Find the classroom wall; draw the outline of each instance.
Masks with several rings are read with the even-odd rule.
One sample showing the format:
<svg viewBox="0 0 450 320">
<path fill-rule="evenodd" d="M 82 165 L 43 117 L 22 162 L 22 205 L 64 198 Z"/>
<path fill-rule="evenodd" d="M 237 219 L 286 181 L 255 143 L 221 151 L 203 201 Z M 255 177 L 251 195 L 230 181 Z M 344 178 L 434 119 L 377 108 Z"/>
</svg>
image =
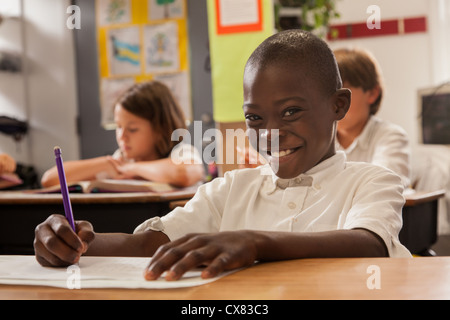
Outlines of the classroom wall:
<svg viewBox="0 0 450 320">
<path fill-rule="evenodd" d="M 17 8 L 20 19 L 8 20 L 0 26 L 0 49 L 15 50 L 23 53 L 25 68 L 20 74 L 0 73 L 0 115 L 6 115 L 28 121 L 30 129 L 28 135 L 20 143 L 16 143 L 8 136 L 0 134 L 0 151 L 9 153 L 19 161 L 24 163 L 34 165 L 39 174 L 54 165 L 53 146 L 60 145 L 63 151 L 64 159 L 78 159 L 79 149 L 76 128 L 77 101 L 76 96 L 74 51 L 72 33 L 66 26 L 66 21 L 69 16 L 66 12 L 67 8 L 70 4 L 70 0 L 1 0 L 0 9 L 9 6 Z"/>
<path fill-rule="evenodd" d="M 79 124 L 78 122 L 80 151 L 79 158 L 84 159 L 107 155 L 111 155 L 117 148 L 117 143 L 115 137 L 115 131 L 111 130 L 105 130 L 101 123 L 101 116 L 100 99 L 99 95 L 100 89 L 97 44 L 96 21 L 96 1 L 92 0 L 73 0 L 72 2 L 80 8 L 82 15 L 82 25 L 80 29 L 74 29 L 73 32 L 75 50 L 78 106 Z"/>
<path fill-rule="evenodd" d="M 414 143 L 418 143 L 420 131 L 418 127 L 417 92 L 419 88 L 434 86 L 450 79 L 450 53 L 449 49 L 450 41 L 449 26 L 450 18 L 448 0 L 357 0 L 338 0 L 337 8 L 341 15 L 340 19 L 334 23 L 339 24 L 365 22 L 371 14 L 366 12 L 368 7 L 375 4 L 380 7 L 382 20 L 427 16 L 428 32 L 422 33 L 362 38 L 339 41 L 331 41 L 330 46 L 334 49 L 347 46 L 355 46 L 365 48 L 371 51 L 379 62 L 383 72 L 386 90 L 383 104 L 378 115 L 403 127 L 407 132 Z"/>
<path fill-rule="evenodd" d="M 0 72 L 0 115 L 12 117 L 22 121 L 26 119 L 28 114 L 24 92 L 25 88 L 24 76 L 20 73 Z M 21 54 L 23 50 L 22 34 L 24 29 L 19 18 L 21 15 L 21 9 L 19 0 L 9 1 L 0 3 L 0 13 L 6 16 L 14 17 L 3 21 L 0 27 L 0 51 L 12 52 Z M 27 137 L 21 142 L 16 144 L 11 137 L 0 133 L 0 152 L 6 152 L 16 157 L 21 161 L 28 161 L 29 155 L 28 147 L 29 141 Z"/>
<path fill-rule="evenodd" d="M 73 32 L 66 27 L 66 21 L 69 15 L 65 12 L 71 0 L 0 0 L 0 8 L 10 4 L 16 5 L 24 21 L 6 20 L 0 27 L 0 49 L 24 51 L 27 70 L 23 74 L 0 73 L 0 113 L 29 121 L 30 131 L 23 141 L 16 143 L 8 136 L 0 134 L 0 152 L 8 152 L 21 162 L 34 165 L 40 174 L 54 164 L 52 151 L 54 145 L 60 145 L 63 149 L 65 159 L 76 159 L 80 157 L 79 142 L 76 130 L 77 103 Z M 332 49 L 352 44 L 370 49 L 378 59 L 383 70 L 387 89 L 380 116 L 404 127 L 413 141 L 418 141 L 417 112 L 417 101 L 416 92 L 418 88 L 433 86 L 450 79 L 450 4 L 448 0 L 339 0 L 336 5 L 342 17 L 335 23 L 356 22 L 364 22 L 369 16 L 366 11 L 369 5 L 375 4 L 380 6 L 382 19 L 418 16 L 428 16 L 428 29 L 427 33 L 380 37 L 331 42 Z M 24 10 L 19 10 L 22 2 Z"/>
</svg>

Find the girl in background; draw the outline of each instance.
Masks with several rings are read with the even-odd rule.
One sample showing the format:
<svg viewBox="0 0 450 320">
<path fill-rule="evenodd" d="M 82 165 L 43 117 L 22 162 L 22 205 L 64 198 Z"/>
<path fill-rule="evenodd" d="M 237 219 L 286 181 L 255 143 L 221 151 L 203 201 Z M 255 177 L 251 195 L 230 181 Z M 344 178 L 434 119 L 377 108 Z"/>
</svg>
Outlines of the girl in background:
<svg viewBox="0 0 450 320">
<path fill-rule="evenodd" d="M 134 84 L 119 98 L 114 108 L 114 118 L 116 125 L 116 138 L 119 149 L 111 156 L 102 156 L 96 158 L 65 162 L 66 180 L 70 182 L 103 179 L 141 179 L 172 184 L 177 187 L 186 187 L 203 180 L 204 176 L 204 168 L 198 151 L 192 145 L 170 140 L 173 130 L 182 128 L 186 129 L 185 119 L 182 111 L 169 89 L 162 83 L 155 81 Z M 44 173 L 41 182 L 43 188 L 59 184 L 57 169 L 53 167 Z M 179 158 L 172 162 L 171 152 L 176 148 L 180 148 L 174 154 Z"/>
</svg>

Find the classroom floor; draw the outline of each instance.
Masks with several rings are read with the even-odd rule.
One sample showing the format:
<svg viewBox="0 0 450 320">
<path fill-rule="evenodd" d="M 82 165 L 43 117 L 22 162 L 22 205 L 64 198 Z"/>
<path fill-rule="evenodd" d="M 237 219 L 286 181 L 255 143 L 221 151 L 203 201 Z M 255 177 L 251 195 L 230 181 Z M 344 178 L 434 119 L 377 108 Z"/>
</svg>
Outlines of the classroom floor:
<svg viewBox="0 0 450 320">
<path fill-rule="evenodd" d="M 440 235 L 435 245 L 433 245 L 431 249 L 435 252 L 437 256 L 450 256 L 450 235 Z"/>
</svg>

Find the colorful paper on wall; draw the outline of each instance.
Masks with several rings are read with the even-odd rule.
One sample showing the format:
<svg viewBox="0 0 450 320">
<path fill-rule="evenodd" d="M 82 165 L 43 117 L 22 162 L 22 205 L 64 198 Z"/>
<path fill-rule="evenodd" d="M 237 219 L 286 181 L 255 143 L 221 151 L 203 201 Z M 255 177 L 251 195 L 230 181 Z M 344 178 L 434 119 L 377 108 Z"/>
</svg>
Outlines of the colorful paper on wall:
<svg viewBox="0 0 450 320">
<path fill-rule="evenodd" d="M 140 33 L 139 27 L 129 27 L 125 28 L 109 29 L 108 36 L 108 48 L 109 74 L 113 76 L 128 75 L 136 75 L 141 73 L 141 56 Z"/>
<path fill-rule="evenodd" d="M 175 98 L 180 104 L 181 108 L 182 108 L 185 115 L 189 115 L 191 111 L 185 108 L 190 105 L 189 101 L 191 101 L 190 86 L 189 77 L 186 72 L 179 72 L 181 73 L 176 73 L 156 75 L 154 79 L 163 83 L 170 89 L 173 94 Z"/>
<path fill-rule="evenodd" d="M 149 16 L 151 20 L 156 20 L 173 18 L 176 19 L 183 18 L 185 15 L 185 4 L 183 0 L 149 0 Z"/>
<path fill-rule="evenodd" d="M 100 77 L 100 98 L 102 113 L 102 125 L 106 128 L 113 127 L 110 103 L 117 99 L 117 92 L 123 91 L 123 86 L 154 79 L 158 77 L 180 74 L 186 74 L 189 80 L 188 46 L 189 42 L 188 38 L 186 14 L 186 0 L 96 0 L 97 20 L 97 31 Z M 192 119 L 192 108 L 190 99 L 184 99 L 179 102 L 185 113 L 187 119 Z M 190 90 L 189 82 L 182 81 L 179 85 L 187 86 L 179 92 L 189 92 L 186 96 L 190 96 Z"/>
<path fill-rule="evenodd" d="M 116 24 L 125 24 L 131 22 L 131 4 L 130 0 L 98 0 L 98 13 L 99 11 L 98 19 L 98 23 L 100 26 L 104 26 Z"/>
<path fill-rule="evenodd" d="M 172 22 L 163 24 L 145 26 L 144 33 L 145 59 L 146 73 L 155 73 L 174 72 L 178 71 L 180 66 L 179 59 L 178 25 Z"/>
<path fill-rule="evenodd" d="M 208 13 L 211 63 L 213 95 L 214 119 L 217 122 L 235 122 L 244 121 L 242 108 L 243 102 L 243 72 L 246 61 L 256 47 L 274 32 L 274 28 L 273 7 L 272 0 L 261 0 L 262 6 L 262 30 L 222 34 L 219 31 L 217 27 L 217 1 L 208 1 Z"/>
<path fill-rule="evenodd" d="M 116 102 L 119 97 L 123 93 L 131 86 L 135 83 L 135 79 L 131 77 L 125 78 L 109 79 L 105 78 L 101 80 L 101 108 L 102 122 L 107 129 L 111 129 L 115 128 L 114 122 L 114 118 L 113 109 Z"/>
</svg>

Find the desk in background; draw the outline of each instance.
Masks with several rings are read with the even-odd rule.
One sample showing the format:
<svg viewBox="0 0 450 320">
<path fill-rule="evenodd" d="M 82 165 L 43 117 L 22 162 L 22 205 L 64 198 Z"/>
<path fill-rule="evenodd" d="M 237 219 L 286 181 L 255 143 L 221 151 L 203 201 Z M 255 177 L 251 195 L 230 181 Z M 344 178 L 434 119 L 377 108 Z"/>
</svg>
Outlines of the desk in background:
<svg viewBox="0 0 450 320">
<path fill-rule="evenodd" d="M 87 220 L 91 222 L 97 232 L 117 232 L 132 233 L 136 226 L 151 217 L 164 215 L 178 205 L 182 205 L 195 194 L 197 187 L 192 187 L 177 192 L 160 193 L 71 194 L 72 204 L 76 220 Z M 33 254 L 34 228 L 52 213 L 63 213 L 62 198 L 60 194 L 28 194 L 17 192 L 0 192 L 0 254 Z M 417 254 L 429 255 L 429 248 L 437 241 L 437 200 L 444 195 L 445 191 L 413 193 L 406 196 L 406 203 L 403 209 L 403 227 L 399 236 L 400 240 L 412 253 Z"/>
<path fill-rule="evenodd" d="M 163 193 L 109 193 L 87 194 L 71 194 L 71 199 L 75 220 L 86 220 L 92 223 L 96 232 L 115 232 L 132 233 L 139 224 L 151 217 L 164 215 L 171 210 L 171 202 L 189 199 L 194 195 L 197 187 L 192 187 L 178 191 Z M 29 194 L 21 192 L 0 192 L 0 254 L 33 254 L 34 229 L 37 225 L 45 220 L 51 213 L 64 213 L 61 194 Z"/>
<path fill-rule="evenodd" d="M 430 249 L 432 245 L 436 243 L 438 235 L 437 236 L 438 226 L 438 200 L 445 195 L 445 190 L 439 190 L 431 192 L 416 192 L 405 195 L 406 201 L 403 211 L 403 226 L 399 236 L 400 242 L 407 247 L 409 251 L 413 254 L 428 256 L 435 254 Z"/>
<path fill-rule="evenodd" d="M 75 290 L 47 287 L 0 285 L 0 299 L 138 299 L 167 300 L 286 300 L 309 299 L 389 299 L 410 300 L 423 299 L 450 299 L 450 257 L 429 257 L 400 259 L 392 258 L 328 259 L 314 259 L 296 260 L 259 264 L 221 278 L 214 282 L 200 286 L 187 288 L 146 290 L 142 289 L 89 289 Z M 378 277 L 380 289 L 373 288 L 375 283 L 372 277 Z M 375 266 L 378 271 L 377 275 L 373 270 Z"/>
</svg>

